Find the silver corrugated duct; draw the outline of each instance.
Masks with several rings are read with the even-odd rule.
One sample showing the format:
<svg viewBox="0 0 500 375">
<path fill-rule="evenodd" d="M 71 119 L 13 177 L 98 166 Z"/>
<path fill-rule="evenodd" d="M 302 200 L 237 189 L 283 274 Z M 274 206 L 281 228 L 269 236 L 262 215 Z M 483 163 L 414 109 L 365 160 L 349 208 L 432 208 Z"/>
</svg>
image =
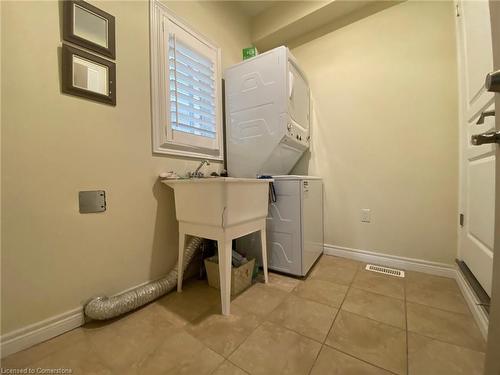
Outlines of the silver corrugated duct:
<svg viewBox="0 0 500 375">
<path fill-rule="evenodd" d="M 86 304 L 84 310 L 87 317 L 97 320 L 104 320 L 113 318 L 121 315 L 138 308 L 156 299 L 172 290 L 177 284 L 178 266 L 176 265 L 164 278 L 136 288 L 130 291 L 111 297 L 96 297 Z M 185 248 L 184 262 L 183 266 L 185 271 L 187 266 L 191 261 L 196 251 L 203 241 L 200 237 L 193 237 Z"/>
</svg>

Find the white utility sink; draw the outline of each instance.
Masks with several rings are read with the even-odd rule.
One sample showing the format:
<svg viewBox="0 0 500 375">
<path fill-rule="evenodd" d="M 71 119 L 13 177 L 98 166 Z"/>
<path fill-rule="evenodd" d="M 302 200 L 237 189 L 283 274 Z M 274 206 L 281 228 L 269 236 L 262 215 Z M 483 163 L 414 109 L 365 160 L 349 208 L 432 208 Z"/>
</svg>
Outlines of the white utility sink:
<svg viewBox="0 0 500 375">
<path fill-rule="evenodd" d="M 269 180 L 242 178 L 220 177 L 167 180 L 162 180 L 163 183 L 173 188 L 175 197 L 176 217 L 178 221 L 211 226 L 226 227 L 261 218 L 267 217 L 268 211 L 268 198 Z"/>
<path fill-rule="evenodd" d="M 268 212 L 268 196 L 270 180 L 220 177 L 211 178 L 194 178 L 190 179 L 162 180 L 164 184 L 174 189 L 176 212 L 176 217 L 179 222 L 179 237 L 178 280 L 177 288 L 178 292 L 182 291 L 184 247 L 186 234 L 218 241 L 218 248 L 222 312 L 225 316 L 230 314 L 231 265 L 232 253 L 232 240 L 254 232 L 260 231 L 264 276 L 265 282 L 268 283 L 267 264 L 266 233 L 266 219 Z"/>
</svg>

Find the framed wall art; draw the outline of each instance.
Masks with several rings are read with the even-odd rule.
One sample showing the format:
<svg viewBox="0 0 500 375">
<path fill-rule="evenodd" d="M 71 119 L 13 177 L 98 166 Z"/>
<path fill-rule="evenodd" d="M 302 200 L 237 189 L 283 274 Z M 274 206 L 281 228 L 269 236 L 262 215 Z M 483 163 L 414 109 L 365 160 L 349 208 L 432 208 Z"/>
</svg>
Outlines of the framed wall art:
<svg viewBox="0 0 500 375">
<path fill-rule="evenodd" d="M 62 92 L 73 95 L 78 96 L 112 105 L 116 105 L 116 68 L 115 63 L 69 45 L 63 44 L 62 49 Z"/>
<path fill-rule="evenodd" d="M 63 3 L 63 39 L 77 45 L 110 58 L 115 59 L 115 17 L 103 11 L 96 7 L 81 0 L 65 0 Z"/>
</svg>

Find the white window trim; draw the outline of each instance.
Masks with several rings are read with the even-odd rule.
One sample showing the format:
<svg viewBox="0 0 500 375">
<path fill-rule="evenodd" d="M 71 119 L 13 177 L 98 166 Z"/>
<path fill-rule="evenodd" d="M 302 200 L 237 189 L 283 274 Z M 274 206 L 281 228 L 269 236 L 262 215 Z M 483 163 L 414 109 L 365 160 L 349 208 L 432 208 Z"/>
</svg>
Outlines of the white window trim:
<svg viewBox="0 0 500 375">
<path fill-rule="evenodd" d="M 222 161 L 224 157 L 223 136 L 222 91 L 222 84 L 221 49 L 202 35 L 194 30 L 181 19 L 173 14 L 167 7 L 158 0 L 150 0 L 150 50 L 151 80 L 152 140 L 154 153 L 180 156 L 194 158 L 199 158 Z M 210 47 L 217 51 L 217 68 L 215 73 L 216 93 L 216 122 L 217 154 L 206 152 L 209 150 L 199 147 L 184 145 L 167 139 L 167 134 L 164 127 L 171 122 L 167 106 L 169 102 L 168 89 L 165 85 L 168 71 L 167 46 L 164 36 L 164 19 L 171 20 L 183 28 L 192 35 Z"/>
</svg>

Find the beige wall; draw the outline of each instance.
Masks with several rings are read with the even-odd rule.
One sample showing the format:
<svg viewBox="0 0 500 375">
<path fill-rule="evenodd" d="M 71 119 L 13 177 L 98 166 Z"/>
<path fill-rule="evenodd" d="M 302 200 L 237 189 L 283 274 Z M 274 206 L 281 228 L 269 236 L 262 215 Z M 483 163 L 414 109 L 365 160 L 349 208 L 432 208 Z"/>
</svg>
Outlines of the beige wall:
<svg viewBox="0 0 500 375">
<path fill-rule="evenodd" d="M 177 231 L 172 192 L 157 183 L 158 172 L 172 170 L 182 173 L 193 168 L 197 161 L 157 156 L 151 154 L 148 2 L 92 2 L 117 17 L 117 108 L 60 94 L 60 5 L 56 2 L 30 2 L 1 2 L 2 74 L 2 334 L 80 306 L 87 298 L 100 294 L 111 294 L 162 275 L 176 262 Z M 447 263 L 452 263 L 456 249 L 457 179 L 457 95 L 452 3 L 408 2 L 381 12 L 292 49 L 311 81 L 317 114 L 313 136 L 314 148 L 299 164 L 295 171 L 323 176 L 325 180 L 325 243 Z M 168 2 L 169 8 L 222 47 L 224 67 L 240 61 L 241 48 L 251 44 L 249 21 L 239 13 L 235 4 L 212 2 Z M 77 198 L 79 189 L 106 189 L 108 196 L 108 211 L 101 214 L 79 215 Z M 372 224 L 359 223 L 359 209 L 372 208 Z M 43 28 L 34 28 L 42 18 Z"/>
<path fill-rule="evenodd" d="M 193 168 L 198 162 L 152 155 L 151 148 L 148 2 L 91 2 L 116 17 L 117 53 L 117 106 L 113 107 L 61 94 L 60 81 L 61 10 L 58 1 L 1 2 L 2 52 L 2 284 L 2 334 L 81 306 L 90 296 L 115 293 L 148 280 L 162 276 L 175 263 L 177 256 L 177 231 L 172 192 L 157 182 L 157 175 L 162 171 L 173 170 L 182 173 Z M 249 21 L 241 15 L 234 4 L 201 2 L 175 3 L 166 4 L 196 29 L 205 34 L 222 48 L 224 67 L 240 61 L 241 48 L 250 45 Z M 104 213 L 82 215 L 78 213 L 78 190 L 106 189 L 109 209 Z"/>
<path fill-rule="evenodd" d="M 325 189 L 325 242 L 329 244 L 451 264 L 456 256 L 456 242 L 458 175 L 458 153 L 457 82 L 453 4 L 449 2 L 407 2 L 395 6 L 305 44 L 295 47 L 292 51 L 309 78 L 315 100 L 316 119 L 313 130 L 313 150 L 297 164 L 295 172 L 323 176 Z M 372 223 L 360 223 L 361 208 L 372 208 Z"/>
</svg>

